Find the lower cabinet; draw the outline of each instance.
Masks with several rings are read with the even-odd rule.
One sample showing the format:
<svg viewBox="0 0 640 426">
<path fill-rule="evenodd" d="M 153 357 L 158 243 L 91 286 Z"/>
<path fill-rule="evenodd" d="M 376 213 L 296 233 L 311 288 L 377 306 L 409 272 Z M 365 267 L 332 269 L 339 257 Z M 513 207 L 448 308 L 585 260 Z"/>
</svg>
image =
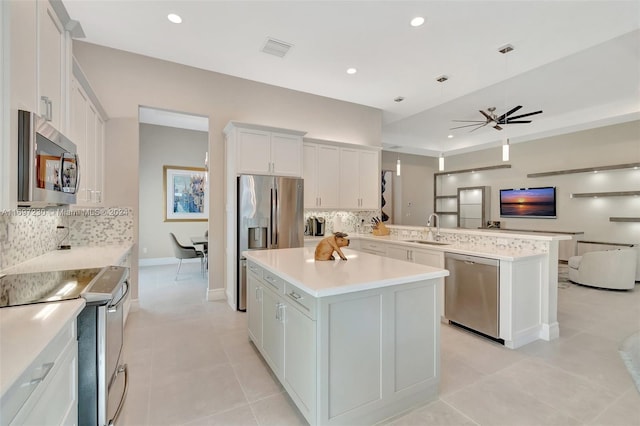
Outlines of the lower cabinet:
<svg viewBox="0 0 640 426">
<path fill-rule="evenodd" d="M 284 343 L 285 339 L 284 328 L 284 306 L 278 295 L 264 286 L 262 296 L 263 331 L 262 348 L 265 359 L 277 376 L 282 375 L 284 364 Z"/>
<path fill-rule="evenodd" d="M 444 267 L 444 253 L 441 251 L 423 249 L 391 244 L 387 244 L 386 251 L 387 257 L 395 258 L 395 259 L 408 261 L 428 266 L 438 267 L 440 268 Z"/>
<path fill-rule="evenodd" d="M 284 333 L 285 337 L 284 346 L 284 373 L 285 387 L 290 388 L 290 394 L 305 417 L 310 418 L 316 414 L 314 408 L 316 393 L 316 322 L 306 316 L 293 306 L 287 304 L 285 310 Z"/>
<path fill-rule="evenodd" d="M 0 424 L 19 425 L 78 425 L 78 396 L 77 392 L 78 356 L 75 317 L 62 330 L 44 350 L 18 380 L 16 389 L 10 390 L 14 396 L 2 402 L 2 410 L 0 414 Z"/>
<path fill-rule="evenodd" d="M 262 296 L 263 288 L 258 279 L 249 271 L 247 279 L 247 305 L 248 329 L 250 337 L 256 346 L 261 347 L 262 345 L 262 338 L 263 332 L 262 328 L 263 324 L 262 315 Z"/>
<path fill-rule="evenodd" d="M 316 298 L 249 260 L 247 315 L 250 337 L 305 419 L 312 425 L 374 424 L 424 402 L 437 398 L 439 378 L 439 320 L 435 309 L 424 309 L 435 305 L 437 296 L 437 279 L 419 281 L 380 288 Z"/>
</svg>

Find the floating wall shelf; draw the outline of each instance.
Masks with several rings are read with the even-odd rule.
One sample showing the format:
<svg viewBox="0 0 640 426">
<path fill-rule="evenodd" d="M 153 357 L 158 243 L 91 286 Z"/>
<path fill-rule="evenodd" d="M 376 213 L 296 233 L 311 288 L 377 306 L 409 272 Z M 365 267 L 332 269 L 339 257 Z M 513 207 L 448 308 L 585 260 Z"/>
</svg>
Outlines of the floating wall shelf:
<svg viewBox="0 0 640 426">
<path fill-rule="evenodd" d="M 434 177 L 455 174 L 468 173 L 491 170 L 507 168 L 511 168 L 511 164 L 501 164 L 503 165 L 488 166 L 469 169 L 457 170 L 442 172 L 434 173 Z"/>
<path fill-rule="evenodd" d="M 435 212 L 436 214 L 441 215 L 455 215 L 459 214 L 456 212 L 452 212 L 439 211 Z"/>
<path fill-rule="evenodd" d="M 631 169 L 640 167 L 640 163 L 629 163 L 627 164 L 623 164 L 603 166 L 598 166 L 586 168 L 561 170 L 546 172 L 527 174 L 527 177 L 531 178 L 544 177 L 548 176 L 570 174 L 583 173 L 605 171 L 612 170 Z"/>
<path fill-rule="evenodd" d="M 439 199 L 456 199 L 458 198 L 457 195 L 440 195 L 442 196 L 437 196 L 434 198 Z"/>
<path fill-rule="evenodd" d="M 583 193 L 575 193 L 571 194 L 572 198 L 604 197 L 628 196 L 636 196 L 640 195 L 640 191 L 620 191 L 618 192 L 605 192 Z"/>
<path fill-rule="evenodd" d="M 640 222 L 640 217 L 611 217 L 609 218 L 610 222 Z"/>
</svg>

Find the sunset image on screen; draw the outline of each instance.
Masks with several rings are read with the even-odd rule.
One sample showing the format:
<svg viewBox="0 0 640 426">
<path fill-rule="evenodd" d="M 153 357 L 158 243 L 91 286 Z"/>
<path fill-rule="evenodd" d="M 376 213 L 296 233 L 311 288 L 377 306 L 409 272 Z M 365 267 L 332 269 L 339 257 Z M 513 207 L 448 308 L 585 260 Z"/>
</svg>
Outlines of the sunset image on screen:
<svg viewBox="0 0 640 426">
<path fill-rule="evenodd" d="M 501 190 L 501 194 L 500 198 L 501 204 L 501 215 L 506 216 L 555 216 L 555 191 L 553 187 L 547 188 L 535 188 L 523 189 Z"/>
</svg>

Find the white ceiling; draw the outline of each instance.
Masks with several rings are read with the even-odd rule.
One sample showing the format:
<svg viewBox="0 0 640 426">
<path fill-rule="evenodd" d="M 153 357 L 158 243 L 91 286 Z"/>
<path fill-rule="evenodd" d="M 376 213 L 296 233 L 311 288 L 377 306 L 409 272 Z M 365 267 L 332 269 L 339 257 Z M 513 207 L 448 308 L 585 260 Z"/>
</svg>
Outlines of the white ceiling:
<svg viewBox="0 0 640 426">
<path fill-rule="evenodd" d="M 62 0 L 71 18 L 80 22 L 86 35 L 85 41 L 283 87 L 378 108 L 383 111 L 383 146 L 389 150 L 430 155 L 468 151 L 499 144 L 506 136 L 514 143 L 555 134 L 640 118 L 640 1 L 525 1 L 450 1 L 272 1 L 156 0 L 134 1 L 108 0 Z M 448 130 L 456 125 L 452 120 L 482 120 L 479 110 L 494 106 L 498 115 L 517 105 L 524 106 L 518 113 L 543 110 L 543 114 L 532 116 L 533 124 L 509 124 L 500 132 L 488 126 L 471 133 L 468 129 Z M 295 45 L 283 59 L 260 52 L 268 36 Z M 416 29 L 408 23 L 415 16 L 425 16 L 426 23 Z M 183 24 L 171 24 L 165 16 L 172 12 L 182 16 Z M 516 48 L 506 56 L 497 50 L 508 43 Z M 345 74 L 348 66 L 359 69 L 356 75 Z M 444 84 L 435 81 L 441 74 L 450 77 Z M 406 98 L 400 103 L 393 101 L 398 95 Z"/>
</svg>

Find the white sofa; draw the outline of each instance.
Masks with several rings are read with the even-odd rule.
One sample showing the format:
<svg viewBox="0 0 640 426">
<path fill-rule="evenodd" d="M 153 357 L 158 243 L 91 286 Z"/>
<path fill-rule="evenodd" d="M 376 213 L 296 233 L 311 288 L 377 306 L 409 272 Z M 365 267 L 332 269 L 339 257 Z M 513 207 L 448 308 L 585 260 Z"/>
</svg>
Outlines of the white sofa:
<svg viewBox="0 0 640 426">
<path fill-rule="evenodd" d="M 569 270 L 569 280 L 576 283 L 596 287 L 612 289 L 633 289 L 635 284 L 637 261 L 637 254 L 635 250 L 631 249 L 619 249 L 615 250 L 597 251 L 584 253 L 582 256 L 576 256 L 569 258 L 568 262 Z"/>
</svg>

